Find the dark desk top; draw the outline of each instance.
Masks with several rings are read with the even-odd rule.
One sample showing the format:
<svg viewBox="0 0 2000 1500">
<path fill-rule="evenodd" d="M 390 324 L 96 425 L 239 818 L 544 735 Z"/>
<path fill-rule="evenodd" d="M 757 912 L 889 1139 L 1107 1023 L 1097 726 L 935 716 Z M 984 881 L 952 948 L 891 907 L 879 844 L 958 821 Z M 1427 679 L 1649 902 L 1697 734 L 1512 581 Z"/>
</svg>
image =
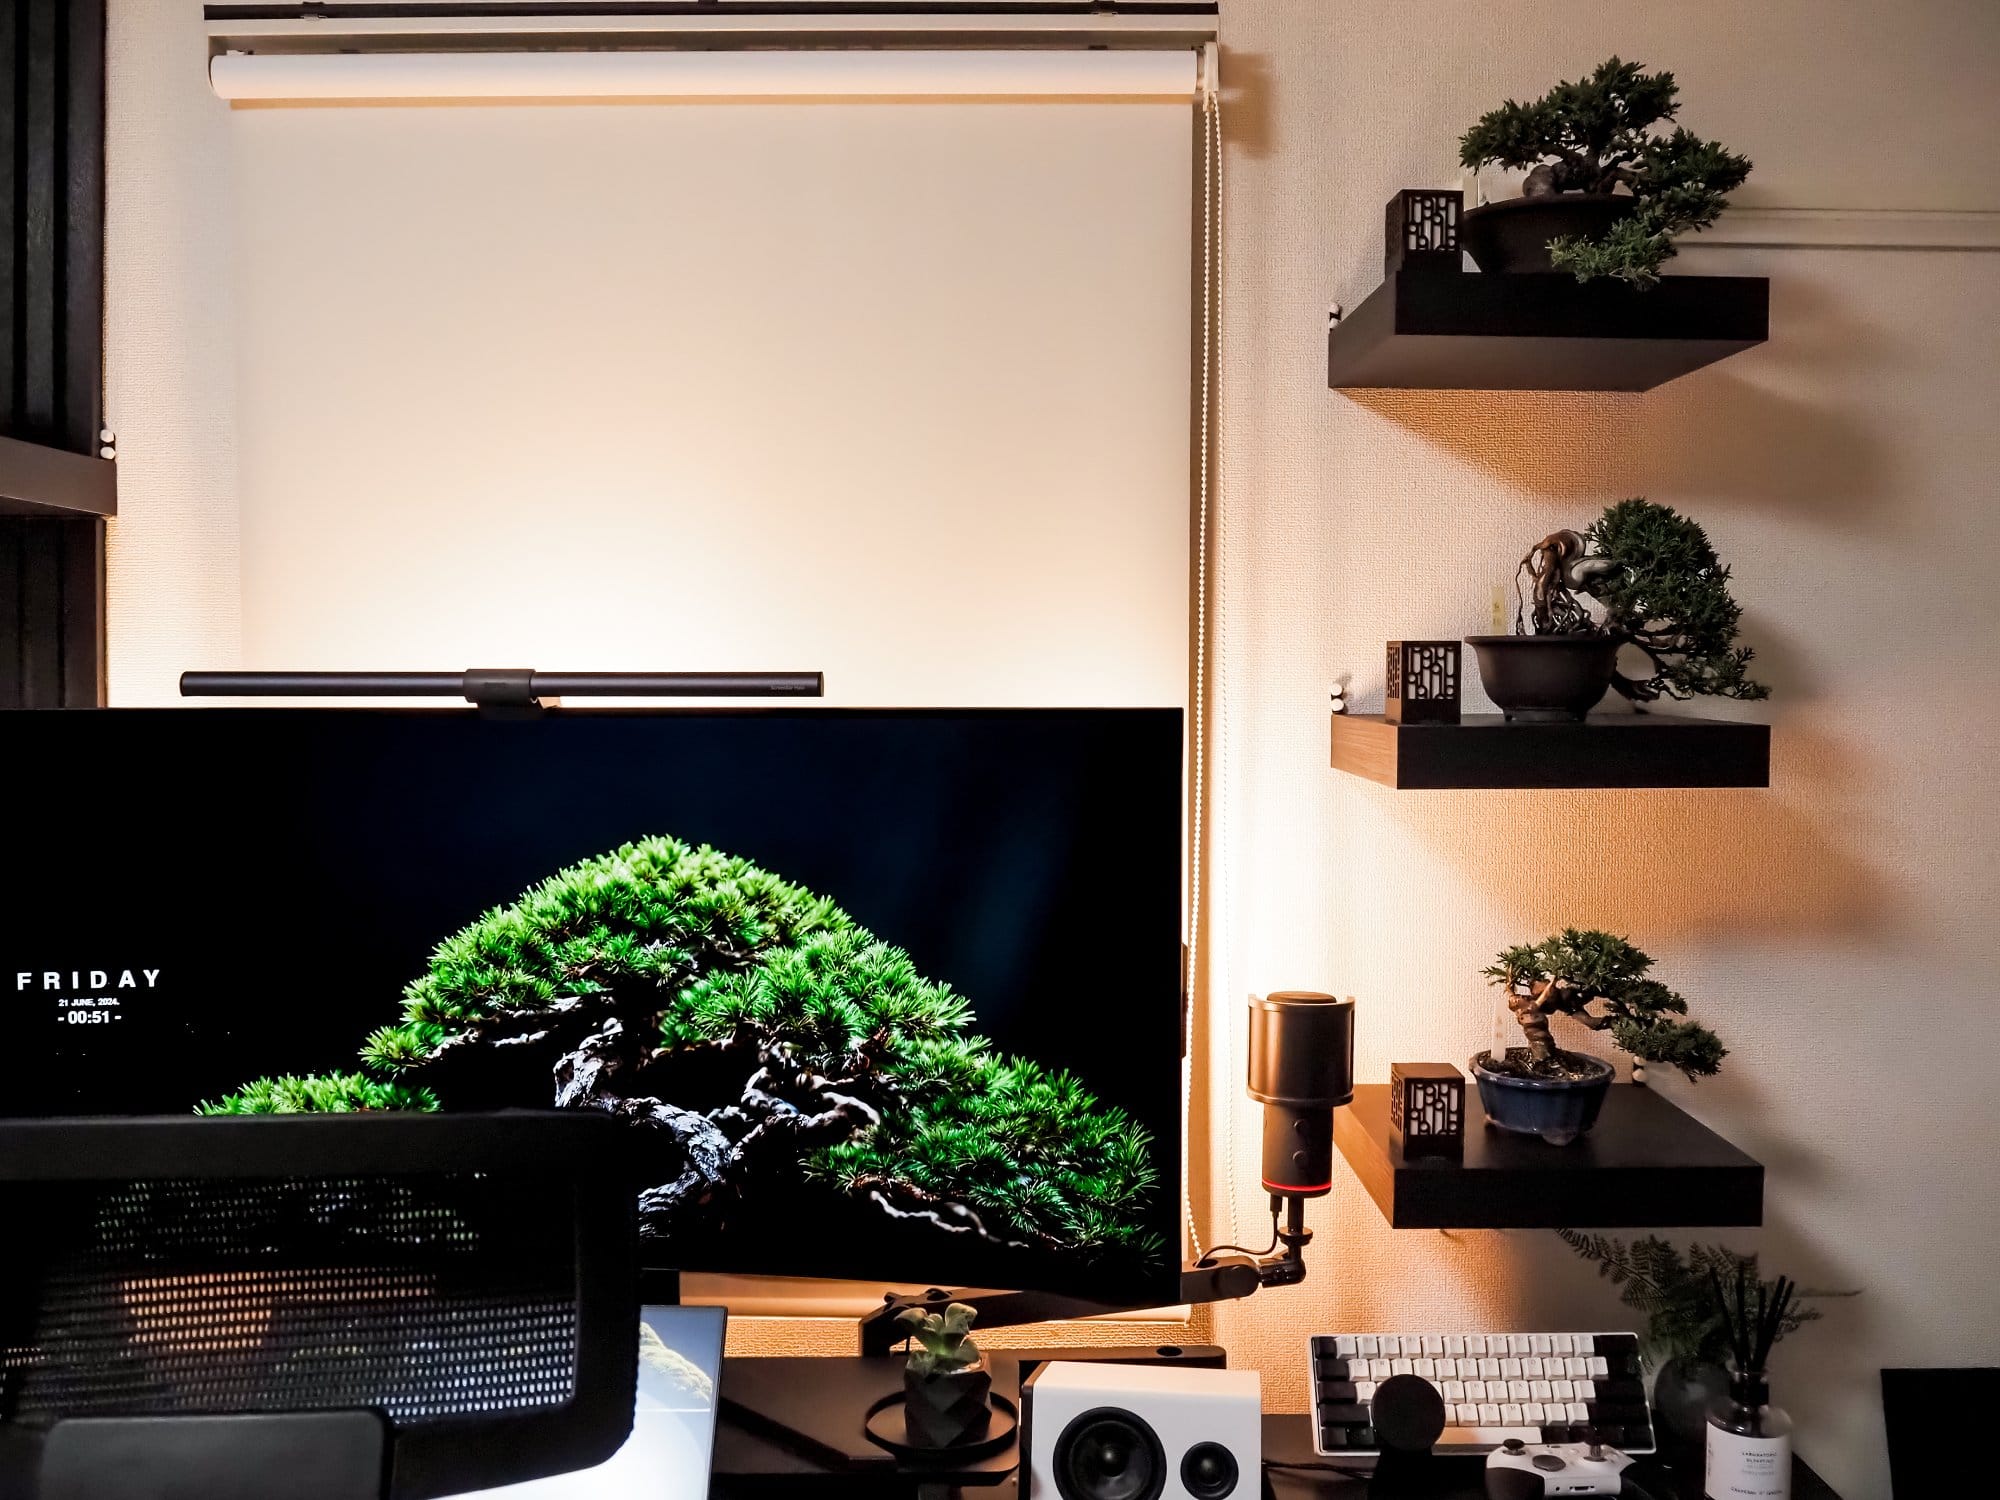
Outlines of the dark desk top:
<svg viewBox="0 0 2000 1500">
<path fill-rule="evenodd" d="M 1351 1477 L 1328 1468 L 1266 1468 L 1269 1500 L 1361 1500 L 1372 1495 L 1367 1477 Z M 1328 1465 L 1313 1450 L 1309 1420 L 1301 1414 L 1266 1414 L 1263 1421 L 1264 1458 L 1267 1464 Z M 1436 1461 L 1437 1487 L 1424 1490 L 1422 1500 L 1484 1500 L 1484 1459 L 1456 1458 Z M 1641 1460 L 1647 1477 L 1663 1497 L 1677 1495 L 1683 1500 L 1701 1500 L 1700 1474 L 1688 1475 L 1684 1481 L 1648 1460 Z M 1802 1460 L 1795 1459 L 1793 1500 L 1840 1500 L 1837 1496 Z M 1391 1500 L 1395 1493 L 1376 1490 L 1371 1500 Z"/>
</svg>

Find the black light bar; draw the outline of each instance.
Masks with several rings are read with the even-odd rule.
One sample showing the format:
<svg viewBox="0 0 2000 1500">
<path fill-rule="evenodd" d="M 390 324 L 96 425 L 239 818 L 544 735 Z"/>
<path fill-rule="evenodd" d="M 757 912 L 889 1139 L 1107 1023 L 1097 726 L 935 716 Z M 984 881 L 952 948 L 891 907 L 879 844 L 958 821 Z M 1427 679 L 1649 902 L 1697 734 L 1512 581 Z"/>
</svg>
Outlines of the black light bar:
<svg viewBox="0 0 2000 1500">
<path fill-rule="evenodd" d="M 463 672 L 219 671 L 183 673 L 179 682 L 182 697 L 458 697 L 483 707 L 528 707 L 574 697 L 821 697 L 825 693 L 823 672 L 543 672 L 532 669 L 471 669 Z"/>
</svg>

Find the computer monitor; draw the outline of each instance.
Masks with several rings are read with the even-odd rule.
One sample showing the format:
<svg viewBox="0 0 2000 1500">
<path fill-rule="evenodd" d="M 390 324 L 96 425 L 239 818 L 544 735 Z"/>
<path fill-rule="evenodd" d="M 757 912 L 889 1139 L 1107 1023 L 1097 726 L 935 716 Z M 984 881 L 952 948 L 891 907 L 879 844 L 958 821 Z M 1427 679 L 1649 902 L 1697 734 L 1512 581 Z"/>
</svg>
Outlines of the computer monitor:
<svg viewBox="0 0 2000 1500">
<path fill-rule="evenodd" d="M 23 774 L 10 818 L 12 890 L 0 940 L 11 1079 L 0 1112 L 26 1114 L 565 1106 L 614 1112 L 647 1142 L 640 1212 L 652 1262 L 677 1269 L 1044 1290 L 1137 1305 L 1176 1297 L 1180 1116 L 1181 713 L 1177 710 L 563 710 L 515 721 L 460 711 L 321 709 L 122 710 L 0 714 L 0 739 Z"/>
</svg>

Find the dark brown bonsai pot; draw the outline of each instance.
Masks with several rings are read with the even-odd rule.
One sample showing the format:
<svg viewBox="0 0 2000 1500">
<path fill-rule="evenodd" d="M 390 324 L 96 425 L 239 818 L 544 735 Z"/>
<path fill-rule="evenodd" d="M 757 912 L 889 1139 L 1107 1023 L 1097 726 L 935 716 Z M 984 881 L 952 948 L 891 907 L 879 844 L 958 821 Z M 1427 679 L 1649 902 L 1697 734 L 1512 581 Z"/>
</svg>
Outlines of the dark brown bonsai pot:
<svg viewBox="0 0 2000 1500">
<path fill-rule="evenodd" d="M 991 1377 L 983 1361 L 921 1373 L 906 1366 L 904 1373 L 906 1436 L 912 1447 L 950 1449 L 985 1437 L 991 1420 L 990 1393 Z"/>
<path fill-rule="evenodd" d="M 1628 194 L 1558 193 L 1508 199 L 1467 209 L 1461 217 L 1460 242 L 1483 273 L 1552 272 L 1548 247 L 1549 241 L 1570 236 L 1595 241 L 1635 208 L 1637 200 Z"/>
<path fill-rule="evenodd" d="M 1475 649 L 1481 685 L 1509 722 L 1581 722 L 1610 688 L 1620 643 L 1616 637 L 1598 634 L 1554 634 L 1550 635 L 1483 635 L 1464 638 Z"/>
</svg>

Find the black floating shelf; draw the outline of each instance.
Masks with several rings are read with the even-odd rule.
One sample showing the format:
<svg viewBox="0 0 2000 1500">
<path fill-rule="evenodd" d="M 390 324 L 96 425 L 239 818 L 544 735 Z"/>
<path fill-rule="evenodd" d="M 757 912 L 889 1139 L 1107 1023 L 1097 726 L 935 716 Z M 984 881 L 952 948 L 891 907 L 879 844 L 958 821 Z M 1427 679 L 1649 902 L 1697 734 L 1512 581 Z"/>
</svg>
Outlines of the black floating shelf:
<svg viewBox="0 0 2000 1500">
<path fill-rule="evenodd" d="M 1490 1128 L 1468 1079 L 1463 1160 L 1429 1157 L 1406 1160 L 1389 1126 L 1387 1085 L 1357 1085 L 1352 1104 L 1335 1112 L 1335 1144 L 1394 1228 L 1623 1228 L 1689 1226 L 1753 1226 L 1761 1223 L 1763 1166 L 1649 1088 L 1614 1083 L 1594 1130 L 1566 1148 Z"/>
<path fill-rule="evenodd" d="M 0 435 L 0 516 L 53 518 L 108 517 L 116 514 L 116 471 L 115 462 Z"/>
<path fill-rule="evenodd" d="M 1606 278 L 1580 283 L 1567 274 L 1485 274 L 1416 266 L 1392 272 L 1378 289 L 1328 331 L 1329 386 L 1338 389 L 1604 390 L 1644 391 L 1767 340 L 1769 280 L 1749 277 L 1666 277 L 1644 291 Z"/>
<path fill-rule="evenodd" d="M 1649 714 L 1606 715 L 1571 724 L 1509 724 L 1498 715 L 1466 715 L 1458 724 L 1391 724 L 1380 715 L 1332 715 L 1331 763 L 1334 768 L 1397 789 L 1766 788 L 1769 784 L 1769 726 Z"/>
</svg>

